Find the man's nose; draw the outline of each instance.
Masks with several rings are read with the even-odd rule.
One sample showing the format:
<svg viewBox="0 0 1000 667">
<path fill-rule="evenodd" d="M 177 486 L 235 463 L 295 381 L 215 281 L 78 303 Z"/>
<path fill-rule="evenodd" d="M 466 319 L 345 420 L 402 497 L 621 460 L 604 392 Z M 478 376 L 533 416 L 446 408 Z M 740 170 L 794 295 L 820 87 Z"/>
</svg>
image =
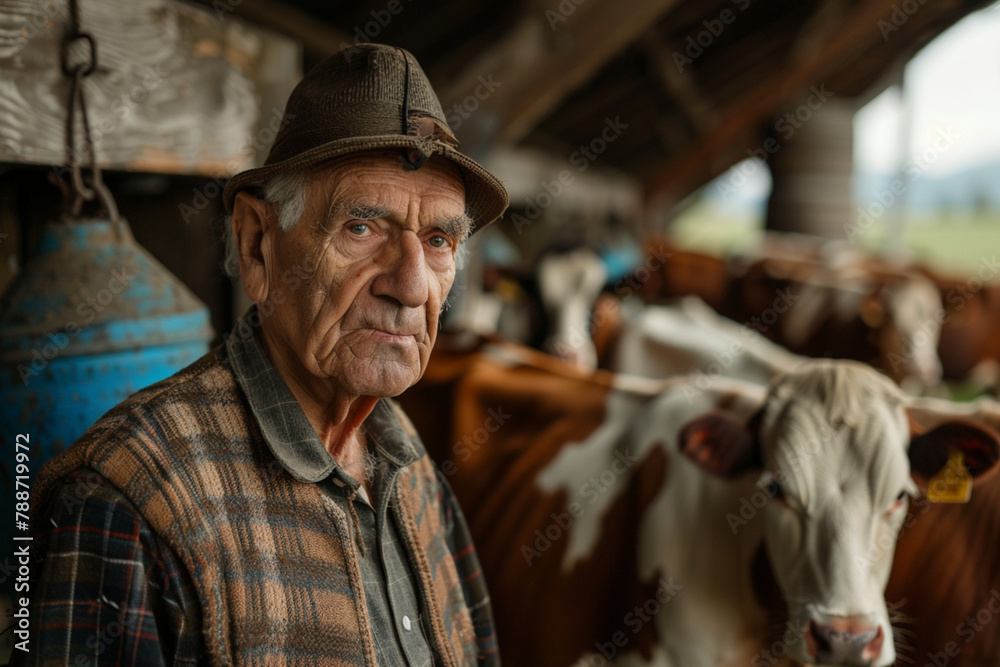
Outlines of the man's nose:
<svg viewBox="0 0 1000 667">
<path fill-rule="evenodd" d="M 424 305 L 428 298 L 428 277 L 422 242 L 414 232 L 404 232 L 395 243 L 386 249 L 383 261 L 383 271 L 378 275 L 373 284 L 373 293 L 377 296 L 385 296 L 393 299 L 403 306 L 414 308 Z"/>
</svg>

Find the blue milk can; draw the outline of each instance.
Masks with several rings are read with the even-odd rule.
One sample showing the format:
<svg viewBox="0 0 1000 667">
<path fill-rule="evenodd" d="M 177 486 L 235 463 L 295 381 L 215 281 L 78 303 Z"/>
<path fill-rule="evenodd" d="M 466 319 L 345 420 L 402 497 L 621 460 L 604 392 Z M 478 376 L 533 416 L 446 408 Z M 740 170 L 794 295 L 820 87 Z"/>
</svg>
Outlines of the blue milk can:
<svg viewBox="0 0 1000 667">
<path fill-rule="evenodd" d="M 69 445 L 109 409 L 139 389 L 173 374 L 205 353 L 213 334 L 207 308 L 195 295 L 135 241 L 125 221 L 89 220 L 46 223 L 37 251 L 0 302 L 0 434 L 4 453 L 0 461 L 0 493 L 5 507 L 16 507 L 15 473 L 26 472 L 16 464 L 26 462 L 31 482 L 43 463 Z M 27 535 L 12 515 L 0 519 L 0 545 L 12 545 L 11 535 Z"/>
</svg>

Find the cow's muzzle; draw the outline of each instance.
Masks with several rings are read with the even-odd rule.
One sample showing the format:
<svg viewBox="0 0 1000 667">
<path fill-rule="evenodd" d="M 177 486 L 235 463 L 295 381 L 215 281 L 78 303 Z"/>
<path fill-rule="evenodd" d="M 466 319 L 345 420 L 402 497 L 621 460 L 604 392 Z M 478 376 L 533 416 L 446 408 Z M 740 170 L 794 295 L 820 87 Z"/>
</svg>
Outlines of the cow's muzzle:
<svg viewBox="0 0 1000 667">
<path fill-rule="evenodd" d="M 843 667 L 870 667 L 881 653 L 884 637 L 882 628 L 865 617 L 839 617 L 829 616 L 820 621 L 814 620 L 808 621 L 805 634 L 807 648 L 809 656 L 816 664 Z"/>
</svg>

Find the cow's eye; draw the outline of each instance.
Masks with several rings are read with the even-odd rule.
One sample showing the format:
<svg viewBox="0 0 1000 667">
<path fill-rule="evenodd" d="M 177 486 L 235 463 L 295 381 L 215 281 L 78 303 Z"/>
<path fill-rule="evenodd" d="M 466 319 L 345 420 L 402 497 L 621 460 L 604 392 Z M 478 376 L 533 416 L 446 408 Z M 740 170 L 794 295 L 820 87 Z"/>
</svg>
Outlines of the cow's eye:
<svg viewBox="0 0 1000 667">
<path fill-rule="evenodd" d="M 889 509 L 887 514 L 891 514 L 898 510 L 903 505 L 905 500 L 909 494 L 906 489 L 900 491 L 895 500 Z"/>
</svg>

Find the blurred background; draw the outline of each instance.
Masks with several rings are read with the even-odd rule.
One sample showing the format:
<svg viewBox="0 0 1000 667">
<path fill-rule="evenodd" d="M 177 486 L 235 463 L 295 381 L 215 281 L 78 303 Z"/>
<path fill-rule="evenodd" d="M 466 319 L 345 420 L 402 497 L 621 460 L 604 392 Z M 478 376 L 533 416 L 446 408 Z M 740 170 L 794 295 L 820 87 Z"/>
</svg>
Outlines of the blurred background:
<svg viewBox="0 0 1000 667">
<path fill-rule="evenodd" d="M 897 200 L 892 211 L 872 223 L 871 233 L 858 238 L 859 245 L 873 252 L 906 252 L 914 259 L 944 270 L 962 271 L 974 267 L 985 249 L 998 247 L 997 211 L 1000 207 L 1000 136 L 993 111 L 1000 102 L 1000 6 L 994 5 L 963 18 L 901 64 L 898 80 L 883 88 L 856 110 L 853 117 L 851 199 L 856 220 L 899 175 L 913 183 Z M 761 239 L 772 183 L 769 169 L 754 169 L 744 186 L 728 192 L 724 186 L 752 167 L 741 163 L 699 192 L 697 202 L 675 220 L 674 231 L 680 244 L 713 252 L 746 247 Z M 931 152 L 941 132 L 953 134 L 954 144 L 932 156 Z M 908 162 L 920 170 L 904 170 Z"/>
<path fill-rule="evenodd" d="M 613 279 L 640 265 L 645 241 L 664 237 L 682 248 L 718 255 L 743 252 L 761 243 L 766 229 L 846 240 L 856 248 L 903 257 L 946 272 L 968 272 L 996 239 L 1000 189 L 1000 131 L 994 121 L 1000 87 L 1000 8 L 988 2 L 741 1 L 608 3 L 601 0 L 546 2 L 421 2 L 410 0 L 340 3 L 225 0 L 202 2 L 80 0 L 79 23 L 98 43 L 99 70 L 85 80 L 97 159 L 136 239 L 208 306 L 217 342 L 247 302 L 221 272 L 221 184 L 232 173 L 263 162 L 288 93 L 303 72 L 329 53 L 362 41 L 380 41 L 412 50 L 429 74 L 463 147 L 502 177 L 512 195 L 510 212 L 473 253 L 473 290 L 498 288 L 509 302 L 524 285 L 544 251 L 584 244 L 601 254 Z M 59 217 L 61 199 L 49 173 L 66 162 L 65 123 L 70 78 L 58 69 L 62 41 L 69 29 L 70 2 L 13 0 L 0 7 L 0 95 L 5 111 L 0 121 L 0 291 L 9 286 L 38 242 L 42 222 Z M 510 323 L 508 332 L 521 336 L 530 325 Z M 69 51 L 85 60 L 84 45 L 77 41 Z"/>
</svg>

